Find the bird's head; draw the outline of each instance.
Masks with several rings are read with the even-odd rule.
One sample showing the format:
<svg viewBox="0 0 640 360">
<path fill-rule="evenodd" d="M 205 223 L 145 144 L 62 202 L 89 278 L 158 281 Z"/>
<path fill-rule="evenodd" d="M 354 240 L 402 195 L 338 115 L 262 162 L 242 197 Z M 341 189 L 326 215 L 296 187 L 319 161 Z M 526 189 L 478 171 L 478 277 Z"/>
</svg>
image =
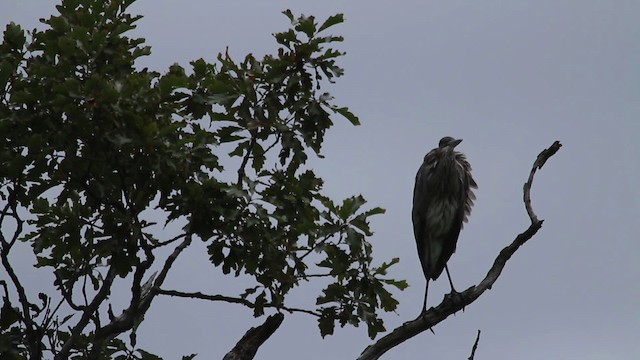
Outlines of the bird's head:
<svg viewBox="0 0 640 360">
<path fill-rule="evenodd" d="M 455 139 L 449 136 L 447 136 L 442 138 L 439 142 L 439 148 L 442 149 L 453 150 L 456 146 L 462 142 L 462 139 Z"/>
</svg>

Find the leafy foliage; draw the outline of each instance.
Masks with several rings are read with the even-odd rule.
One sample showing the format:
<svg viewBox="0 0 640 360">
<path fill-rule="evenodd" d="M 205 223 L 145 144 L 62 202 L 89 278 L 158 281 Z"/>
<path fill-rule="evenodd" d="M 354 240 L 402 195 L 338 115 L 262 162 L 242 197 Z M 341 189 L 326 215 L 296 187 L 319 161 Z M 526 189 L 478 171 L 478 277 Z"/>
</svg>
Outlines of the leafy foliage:
<svg viewBox="0 0 640 360">
<path fill-rule="evenodd" d="M 309 156 L 320 156 L 325 133 L 333 124 L 332 114 L 341 115 L 356 126 L 360 120 L 345 107 L 334 105 L 330 94 L 320 90 L 344 74 L 335 61 L 344 54 L 330 47 L 343 39 L 324 32 L 344 20 L 340 13 L 318 24 L 313 16 L 296 17 L 289 11 L 284 12 L 293 25 L 287 32 L 273 34 L 279 46 L 276 53 L 259 59 L 250 54 L 236 62 L 228 53 L 220 54 L 214 64 L 198 58 L 186 69 L 176 63 L 164 73 L 135 68 L 135 60 L 152 52 L 143 40 L 125 36 L 140 18 L 125 12 L 133 0 L 92 1 L 65 0 L 57 7 L 59 14 L 43 21 L 47 29 L 28 33 L 14 23 L 7 25 L 0 48 L 0 132 L 6 135 L 0 139 L 1 258 L 10 280 L 5 284 L 0 329 L 0 353 L 3 358 L 39 358 L 44 353 L 65 357 L 153 359 L 158 357 L 135 347 L 135 331 L 160 288 L 175 258 L 197 237 L 206 243 L 211 262 L 225 274 L 252 276 L 257 284 L 238 296 L 260 317 L 268 307 L 286 311 L 286 294 L 311 278 L 325 278 L 327 285 L 307 313 L 317 315 L 322 336 L 333 333 L 334 325 L 367 323 L 371 338 L 384 329 L 376 310 L 393 311 L 398 303 L 387 290 L 389 285 L 403 289 L 407 283 L 385 278 L 387 268 L 398 260 L 373 268 L 368 217 L 385 212 L 379 208 L 361 210 L 366 200 L 358 195 L 336 203 L 321 193 L 323 180 L 305 165 Z M 9 260 L 9 251 L 18 240 L 31 244 L 38 266 L 52 269 L 59 294 L 39 295 L 40 305 L 29 299 Z M 107 298 L 115 280 L 132 282 L 130 305 L 116 317 Z M 164 224 L 184 224 L 182 234 L 168 239 L 152 229 L 160 215 L 148 216 L 149 210 L 164 215 Z M 160 248 L 174 247 L 157 277 L 148 275 Z M 130 332 L 129 345 L 117 336 Z M 19 300 L 9 298 L 11 287 Z"/>
</svg>

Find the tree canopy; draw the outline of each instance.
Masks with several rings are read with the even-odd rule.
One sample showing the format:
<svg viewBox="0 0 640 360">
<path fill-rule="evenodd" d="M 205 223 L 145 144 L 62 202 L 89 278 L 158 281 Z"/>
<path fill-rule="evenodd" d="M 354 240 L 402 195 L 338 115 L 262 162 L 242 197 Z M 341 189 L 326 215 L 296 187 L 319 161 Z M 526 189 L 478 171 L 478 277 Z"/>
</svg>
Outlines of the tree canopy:
<svg viewBox="0 0 640 360">
<path fill-rule="evenodd" d="M 163 72 L 139 68 L 135 61 L 152 53 L 142 39 L 128 37 L 139 17 L 126 12 L 133 0 L 64 0 L 57 7 L 58 13 L 43 21 L 45 29 L 28 31 L 13 22 L 6 26 L 0 48 L 0 148 L 1 260 L 8 279 L 2 280 L 3 296 L 0 325 L 0 353 L 3 359 L 42 358 L 156 358 L 150 352 L 136 349 L 135 332 L 156 296 L 207 297 L 201 295 L 167 291 L 162 287 L 175 259 L 194 241 L 204 242 L 214 268 L 230 276 L 247 275 L 255 284 L 239 294 L 217 294 L 220 300 L 245 305 L 257 318 L 268 313 L 302 312 L 317 317 L 321 335 L 332 334 L 335 326 L 366 324 L 371 338 L 384 329 L 379 310 L 392 311 L 398 306 L 389 288 L 406 288 L 406 282 L 387 278 L 387 268 L 399 260 L 395 259 L 373 266 L 369 217 L 385 212 L 380 207 L 365 207 L 365 199 L 358 195 L 337 202 L 322 192 L 323 182 L 306 164 L 310 156 L 320 156 L 326 131 L 338 120 L 358 125 L 360 120 L 346 107 L 338 106 L 325 88 L 344 74 L 337 61 L 344 53 L 333 48 L 343 38 L 328 33 L 344 19 L 340 13 L 322 21 L 284 11 L 292 28 L 274 35 L 276 43 L 273 54 L 258 58 L 250 54 L 236 61 L 225 50 L 213 63 L 198 58 L 186 66 L 175 64 Z M 12 264 L 11 250 L 18 241 L 31 245 L 38 267 L 54 273 L 56 293 L 31 295 Z M 291 290 L 312 280 L 324 286 L 315 303 L 305 308 L 288 307 L 287 296 Z M 125 283 L 131 290 L 125 307 L 112 306 L 111 291 L 115 283 Z M 166 228 L 181 229 L 174 234 Z"/>
</svg>

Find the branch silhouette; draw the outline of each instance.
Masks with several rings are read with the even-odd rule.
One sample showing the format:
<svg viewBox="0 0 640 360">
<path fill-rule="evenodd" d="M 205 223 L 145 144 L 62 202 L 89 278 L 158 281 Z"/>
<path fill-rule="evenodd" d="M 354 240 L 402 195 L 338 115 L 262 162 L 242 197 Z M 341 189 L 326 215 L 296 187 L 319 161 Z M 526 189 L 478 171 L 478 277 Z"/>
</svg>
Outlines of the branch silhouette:
<svg viewBox="0 0 640 360">
<path fill-rule="evenodd" d="M 481 330 L 478 330 L 477 333 L 476 339 L 473 346 L 472 345 L 472 350 L 468 360 L 474 360 L 475 354 L 476 351 L 479 343 L 480 338 Z"/>
<path fill-rule="evenodd" d="M 231 351 L 224 356 L 223 360 L 244 360 L 253 359 L 258 349 L 279 327 L 284 319 L 284 315 L 281 313 L 276 313 L 276 314 L 269 316 L 261 326 L 250 328 L 242 338 Z"/>
<path fill-rule="evenodd" d="M 523 199 L 526 211 L 531 221 L 530 226 L 517 236 L 512 243 L 501 250 L 484 279 L 477 285 L 472 286 L 460 293 L 448 293 L 438 306 L 430 308 L 426 313 L 419 315 L 416 319 L 406 322 L 365 349 L 357 359 L 361 360 L 372 360 L 377 359 L 389 350 L 405 341 L 438 324 L 453 314 L 471 304 L 487 290 L 491 288 L 500 275 L 507 262 L 520 247 L 534 236 L 541 228 L 544 220 L 540 220 L 535 213 L 531 204 L 531 190 L 536 171 L 542 168 L 548 159 L 556 153 L 562 145 L 556 140 L 551 146 L 541 151 L 534 162 L 528 178 L 523 187 Z"/>
</svg>

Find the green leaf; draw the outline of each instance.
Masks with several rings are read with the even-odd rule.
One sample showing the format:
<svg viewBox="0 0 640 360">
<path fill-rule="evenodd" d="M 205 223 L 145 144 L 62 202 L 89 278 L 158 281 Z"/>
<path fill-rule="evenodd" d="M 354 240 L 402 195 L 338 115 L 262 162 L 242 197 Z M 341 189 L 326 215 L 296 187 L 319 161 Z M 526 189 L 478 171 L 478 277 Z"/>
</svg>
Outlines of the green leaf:
<svg viewBox="0 0 640 360">
<path fill-rule="evenodd" d="M 234 134 L 246 130 L 240 127 L 234 126 L 226 126 L 219 129 L 218 131 L 218 135 L 220 139 L 219 142 L 221 143 L 234 142 L 245 138 L 245 136 L 238 135 Z"/>
<path fill-rule="evenodd" d="M 334 331 L 336 315 L 335 308 L 331 307 L 332 308 L 326 308 L 322 309 L 321 317 L 318 320 L 318 324 L 321 334 L 323 338 L 328 335 L 332 335 Z"/>
<path fill-rule="evenodd" d="M 34 213 L 39 214 L 43 214 L 49 212 L 50 206 L 48 199 L 44 198 L 38 198 L 33 200 L 32 205 L 32 209 Z"/>
<path fill-rule="evenodd" d="M 266 295 L 264 291 L 263 290 L 256 298 L 254 302 L 255 305 L 254 310 L 254 317 L 258 317 L 263 315 L 264 313 L 264 307 L 267 301 L 266 300 Z"/>
<path fill-rule="evenodd" d="M 399 263 L 400 259 L 398 257 L 394 257 L 390 262 L 385 262 L 375 269 L 374 273 L 380 275 L 386 275 L 387 273 L 388 268 L 395 264 Z"/>
<path fill-rule="evenodd" d="M 7 24 L 5 30 L 3 34 L 4 36 L 4 40 L 7 44 L 11 46 L 11 48 L 17 50 L 21 50 L 25 44 L 26 38 L 23 29 L 18 25 L 13 22 L 9 22 L 11 23 Z"/>
<path fill-rule="evenodd" d="M 372 231 L 370 229 L 369 223 L 360 216 L 358 216 L 349 222 L 351 225 L 358 229 L 366 235 L 369 236 L 373 235 Z"/>
<path fill-rule="evenodd" d="M 291 29 L 286 32 L 282 32 L 273 34 L 273 35 L 278 43 L 287 47 L 287 48 L 291 48 L 291 44 L 293 43 L 297 43 L 299 42 L 297 38 L 296 33 L 292 30 Z"/>
<path fill-rule="evenodd" d="M 385 279 L 380 281 L 384 282 L 397 288 L 402 291 L 409 287 L 409 284 L 405 281 L 407 280 L 397 280 Z"/>
<path fill-rule="evenodd" d="M 383 321 L 380 319 L 375 319 L 374 321 L 370 322 L 368 322 L 368 334 L 371 339 L 374 339 L 377 335 L 378 333 L 386 331 L 385 327 L 383 325 Z"/>
<path fill-rule="evenodd" d="M 332 109 L 335 113 L 339 113 L 352 123 L 352 124 L 356 126 L 360 125 L 360 121 L 358 117 L 351 112 L 349 110 L 347 107 L 332 107 Z"/>
<path fill-rule="evenodd" d="M 229 156 L 235 157 L 236 156 L 243 156 L 248 148 L 250 144 L 250 140 L 245 140 L 247 141 L 240 142 L 233 151 L 229 153 Z"/>
<path fill-rule="evenodd" d="M 386 210 L 380 207 L 376 207 L 363 213 L 364 216 L 367 217 L 374 215 L 385 214 L 386 212 Z"/>
<path fill-rule="evenodd" d="M 383 288 L 381 286 L 378 291 L 378 295 L 380 298 L 380 305 L 382 309 L 389 312 L 390 311 L 394 311 L 399 303 L 396 299 L 394 299 L 390 293 Z"/>
<path fill-rule="evenodd" d="M 180 75 L 176 74 L 168 74 L 160 78 L 158 86 L 159 86 L 161 93 L 164 97 L 172 93 L 175 89 L 187 87 L 188 85 L 188 80 L 184 74 Z"/>
<path fill-rule="evenodd" d="M 0 330 L 4 330 L 8 328 L 15 323 L 20 319 L 20 313 L 10 305 L 6 298 L 0 311 Z"/>
<path fill-rule="evenodd" d="M 301 31 L 306 34 L 309 38 L 311 38 L 315 35 L 316 31 L 316 25 L 314 16 L 306 16 L 302 15 L 298 18 L 298 22 L 295 28 L 297 31 Z"/>
<path fill-rule="evenodd" d="M 210 256 L 209 258 L 212 263 L 216 266 L 220 265 L 223 261 L 225 257 L 223 250 L 224 246 L 224 244 L 216 241 L 211 244 L 208 248 L 208 253 Z"/>
<path fill-rule="evenodd" d="M 59 324 L 60 326 L 64 324 L 74 316 L 76 314 L 70 314 L 66 316 L 65 316 Z"/>
<path fill-rule="evenodd" d="M 209 66 L 207 62 L 202 58 L 189 62 L 192 66 L 194 73 L 194 74 L 197 78 L 201 78 L 204 77 L 207 72 Z"/>
<path fill-rule="evenodd" d="M 281 13 L 288 17 L 292 24 L 294 24 L 295 23 L 294 16 L 291 10 L 289 9 L 286 10 Z"/>
<path fill-rule="evenodd" d="M 259 172 L 263 167 L 266 160 L 265 153 L 265 152 L 261 145 L 257 142 L 256 141 L 253 145 L 252 150 L 252 159 L 253 157 L 252 165 L 253 169 L 257 172 Z"/>
<path fill-rule="evenodd" d="M 351 197 L 344 199 L 342 205 L 338 211 L 338 215 L 344 220 L 345 220 L 352 215 L 356 213 L 361 206 L 366 203 L 366 200 L 360 195 Z"/>
<path fill-rule="evenodd" d="M 343 14 L 340 13 L 335 15 L 331 16 L 319 27 L 317 32 L 320 32 L 330 27 L 340 23 L 344 22 L 344 18 Z"/>
<path fill-rule="evenodd" d="M 162 358 L 156 355 L 150 353 L 146 351 L 139 349 L 140 350 L 136 350 L 141 354 L 141 360 L 162 360 Z"/>
</svg>

